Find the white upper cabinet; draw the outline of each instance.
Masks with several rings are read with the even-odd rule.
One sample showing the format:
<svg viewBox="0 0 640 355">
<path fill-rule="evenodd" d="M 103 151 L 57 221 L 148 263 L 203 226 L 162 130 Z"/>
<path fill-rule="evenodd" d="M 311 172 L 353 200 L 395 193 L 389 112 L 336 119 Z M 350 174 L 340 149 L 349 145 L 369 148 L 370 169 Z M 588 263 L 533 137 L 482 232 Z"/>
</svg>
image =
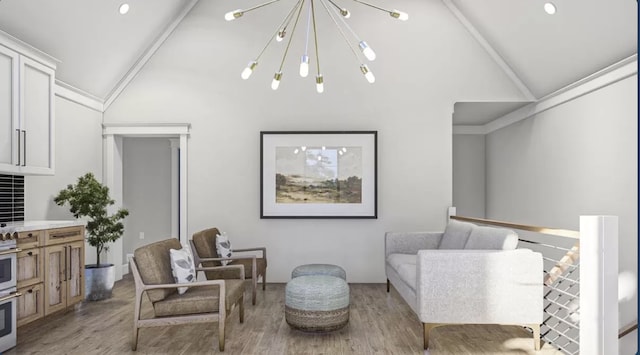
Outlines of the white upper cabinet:
<svg viewBox="0 0 640 355">
<path fill-rule="evenodd" d="M 54 124 L 54 98 L 55 66 L 49 58 L 38 58 L 35 50 L 28 48 L 22 54 L 20 44 L 0 36 L 0 173 L 6 173 L 24 175 L 53 175 L 55 159 Z"/>
<path fill-rule="evenodd" d="M 17 141 L 19 133 L 18 117 L 19 113 L 18 86 L 19 64 L 19 54 L 0 45 L 0 171 L 14 171 L 18 169 L 17 165 L 17 150 L 13 148 L 18 146 Z"/>
</svg>

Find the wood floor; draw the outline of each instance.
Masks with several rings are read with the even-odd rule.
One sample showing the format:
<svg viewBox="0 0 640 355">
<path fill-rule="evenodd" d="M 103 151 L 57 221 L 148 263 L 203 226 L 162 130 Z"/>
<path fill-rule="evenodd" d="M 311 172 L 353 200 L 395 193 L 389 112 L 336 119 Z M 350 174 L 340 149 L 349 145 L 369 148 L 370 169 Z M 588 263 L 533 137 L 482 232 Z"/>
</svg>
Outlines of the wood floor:
<svg viewBox="0 0 640 355">
<path fill-rule="evenodd" d="M 248 291 L 245 296 L 245 324 L 238 323 L 238 310 L 234 309 L 227 320 L 226 354 L 310 354 L 422 354 L 422 326 L 415 315 L 393 289 L 389 294 L 384 284 L 350 284 L 351 296 L 350 323 L 341 330 L 324 334 L 309 334 L 290 329 L 284 318 L 284 284 L 267 284 L 267 291 L 259 291 L 257 305 L 252 307 Z M 85 302 L 68 311 L 33 323 L 18 329 L 18 345 L 4 355 L 22 354 L 203 354 L 217 353 L 217 323 L 141 329 L 137 353 L 130 350 L 133 313 L 134 287 L 130 277 L 116 283 L 113 299 L 97 302 Z M 431 355 L 452 354 L 545 354 L 561 354 L 546 344 L 540 352 L 534 352 L 531 335 L 521 327 L 503 326 L 468 326 L 442 326 L 432 332 Z M 151 309 L 147 299 L 143 303 L 143 314 L 150 315 Z"/>
</svg>

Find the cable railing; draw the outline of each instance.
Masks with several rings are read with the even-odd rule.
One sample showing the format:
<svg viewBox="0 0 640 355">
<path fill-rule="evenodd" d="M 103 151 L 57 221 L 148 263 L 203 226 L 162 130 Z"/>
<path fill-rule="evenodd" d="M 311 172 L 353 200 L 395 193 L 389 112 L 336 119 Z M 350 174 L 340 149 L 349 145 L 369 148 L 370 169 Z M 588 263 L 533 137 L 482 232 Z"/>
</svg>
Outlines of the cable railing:
<svg viewBox="0 0 640 355">
<path fill-rule="evenodd" d="M 617 296 L 614 300 L 609 291 L 614 283 L 617 291 L 617 277 L 611 277 L 613 272 L 617 275 L 617 217 L 605 216 L 581 216 L 580 231 L 527 225 L 501 221 L 459 216 L 455 216 L 455 207 L 449 213 L 451 219 L 485 225 L 503 227 L 518 230 L 519 240 L 524 247 L 543 254 L 544 290 L 544 313 L 541 328 L 541 339 L 567 355 L 581 354 L 585 355 L 611 353 L 613 348 L 617 354 L 617 339 L 637 329 L 637 324 L 621 329 L 618 333 L 614 334 L 609 327 L 615 322 L 617 329 Z M 581 330 L 580 317 L 587 321 Z M 605 235 L 607 242 L 606 252 L 604 247 Z M 581 280 L 581 269 L 586 276 Z M 582 336 L 583 344 L 579 343 Z"/>
</svg>

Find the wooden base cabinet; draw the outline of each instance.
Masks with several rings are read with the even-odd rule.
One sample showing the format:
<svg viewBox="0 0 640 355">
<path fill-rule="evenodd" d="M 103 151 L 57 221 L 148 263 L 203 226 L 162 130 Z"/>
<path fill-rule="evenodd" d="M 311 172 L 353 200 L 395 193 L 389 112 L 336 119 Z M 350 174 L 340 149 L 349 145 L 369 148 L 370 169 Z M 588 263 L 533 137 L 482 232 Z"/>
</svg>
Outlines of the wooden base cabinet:
<svg viewBox="0 0 640 355">
<path fill-rule="evenodd" d="M 49 246 L 45 247 L 45 266 L 47 270 L 45 274 L 46 281 L 45 286 L 46 295 L 44 309 L 46 315 L 56 312 L 83 300 L 84 296 L 84 241 L 79 241 L 62 244 Z"/>
<path fill-rule="evenodd" d="M 17 326 L 19 327 L 23 325 L 39 319 L 44 316 L 43 287 L 42 283 L 34 285 L 17 290 L 23 294 L 17 300 Z"/>
<path fill-rule="evenodd" d="M 20 326 L 61 310 L 80 302 L 84 299 L 84 226 L 69 227 L 28 232 L 23 232 L 22 238 L 18 237 L 18 246 L 23 250 L 18 255 L 17 262 L 18 288 L 23 294 L 18 300 L 17 322 Z"/>
</svg>

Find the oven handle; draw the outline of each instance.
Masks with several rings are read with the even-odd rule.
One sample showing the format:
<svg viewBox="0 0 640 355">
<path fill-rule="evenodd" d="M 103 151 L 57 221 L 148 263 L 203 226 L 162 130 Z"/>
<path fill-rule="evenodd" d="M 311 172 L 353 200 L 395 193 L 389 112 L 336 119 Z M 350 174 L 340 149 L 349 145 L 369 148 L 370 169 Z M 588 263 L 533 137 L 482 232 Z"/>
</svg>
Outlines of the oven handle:
<svg viewBox="0 0 640 355">
<path fill-rule="evenodd" d="M 9 295 L 5 296 L 1 298 L 0 297 L 0 302 L 3 302 L 10 299 L 15 298 L 22 296 L 22 293 L 20 292 L 14 292 L 16 293 L 12 293 Z"/>
<path fill-rule="evenodd" d="M 0 256 L 2 255 L 13 254 L 17 253 L 22 251 L 23 250 L 19 248 L 15 248 L 13 249 L 6 250 L 4 251 L 0 251 Z"/>
</svg>

